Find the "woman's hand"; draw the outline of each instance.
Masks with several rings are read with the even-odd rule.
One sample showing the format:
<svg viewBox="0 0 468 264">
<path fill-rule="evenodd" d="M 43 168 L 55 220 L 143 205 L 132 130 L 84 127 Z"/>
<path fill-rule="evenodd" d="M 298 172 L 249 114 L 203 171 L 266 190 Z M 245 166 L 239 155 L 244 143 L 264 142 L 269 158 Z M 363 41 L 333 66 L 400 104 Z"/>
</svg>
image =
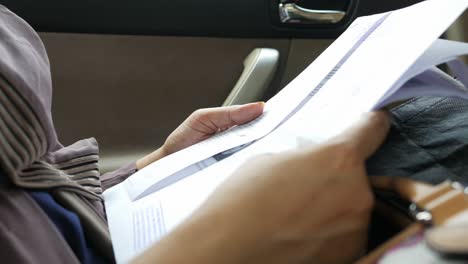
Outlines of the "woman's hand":
<svg viewBox="0 0 468 264">
<path fill-rule="evenodd" d="M 263 113 L 264 103 L 260 102 L 248 104 L 224 107 L 200 109 L 191 114 L 186 120 L 169 135 L 162 147 L 150 154 L 137 161 L 137 168 L 140 169 L 163 157 L 195 144 L 217 133 L 225 130 L 236 125 L 241 125 L 252 121 Z"/>
<path fill-rule="evenodd" d="M 381 112 L 368 114 L 359 122 L 339 136 L 323 144 L 287 153 L 266 155 L 254 159 L 249 162 L 223 183 L 191 217 L 152 248 L 140 260 L 159 260 L 154 263 L 350 263 L 365 250 L 370 212 L 373 205 L 373 196 L 370 189 L 365 167 L 365 161 L 377 148 L 383 142 L 389 128 L 388 114 Z"/>
</svg>

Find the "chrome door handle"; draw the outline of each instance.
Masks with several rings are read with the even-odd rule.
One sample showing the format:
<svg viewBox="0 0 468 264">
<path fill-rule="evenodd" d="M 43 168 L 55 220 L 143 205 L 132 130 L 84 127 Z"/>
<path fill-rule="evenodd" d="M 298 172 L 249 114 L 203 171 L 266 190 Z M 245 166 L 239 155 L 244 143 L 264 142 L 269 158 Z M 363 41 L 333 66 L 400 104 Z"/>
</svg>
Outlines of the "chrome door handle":
<svg viewBox="0 0 468 264">
<path fill-rule="evenodd" d="M 274 76 L 279 62 L 279 53 L 276 49 L 266 48 L 256 48 L 244 59 L 244 70 L 236 84 L 222 105 L 225 106 L 254 102 L 262 99 Z"/>
<path fill-rule="evenodd" d="M 347 12 L 335 10 L 320 10 L 308 9 L 301 7 L 294 3 L 279 3 L 279 13 L 280 19 L 282 23 L 309 24 L 334 24 L 340 22 L 345 16 Z"/>
</svg>

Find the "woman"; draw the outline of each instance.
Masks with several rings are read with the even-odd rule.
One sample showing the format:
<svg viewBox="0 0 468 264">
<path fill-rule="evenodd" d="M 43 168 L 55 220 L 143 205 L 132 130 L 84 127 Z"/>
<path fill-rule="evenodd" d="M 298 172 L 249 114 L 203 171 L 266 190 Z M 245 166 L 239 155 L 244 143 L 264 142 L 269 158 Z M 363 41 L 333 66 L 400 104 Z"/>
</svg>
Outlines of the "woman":
<svg viewBox="0 0 468 264">
<path fill-rule="evenodd" d="M 58 141 L 51 115 L 51 81 L 49 63 L 43 44 L 36 33 L 22 20 L 5 8 L 0 6 L 0 180 L 0 229 L 1 259 L 9 263 L 88 263 L 113 262 L 101 196 L 102 189 L 117 184 L 139 169 L 163 157 L 200 141 L 221 130 L 253 120 L 263 112 L 263 103 L 257 103 L 239 106 L 198 110 L 171 134 L 160 149 L 135 162 L 107 175 L 99 176 L 97 164 L 98 148 L 95 139 L 83 140 L 64 148 Z M 313 146 L 298 151 L 258 157 L 241 168 L 217 189 L 191 217 L 136 259 L 137 263 L 297 263 L 309 260 L 327 263 L 351 261 L 364 250 L 369 214 L 373 200 L 368 184 L 364 163 L 383 141 L 389 127 L 388 117 L 384 112 L 368 114 L 345 133 L 319 146 Z"/>
</svg>

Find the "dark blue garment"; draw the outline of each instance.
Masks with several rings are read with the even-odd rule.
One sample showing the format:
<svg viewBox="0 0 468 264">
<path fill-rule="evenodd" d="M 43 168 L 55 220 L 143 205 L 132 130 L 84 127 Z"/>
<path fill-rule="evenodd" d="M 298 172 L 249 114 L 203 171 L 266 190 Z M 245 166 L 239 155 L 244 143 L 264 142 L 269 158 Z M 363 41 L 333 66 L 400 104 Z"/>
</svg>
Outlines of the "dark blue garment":
<svg viewBox="0 0 468 264">
<path fill-rule="evenodd" d="M 81 263 L 103 263 L 102 259 L 93 252 L 87 245 L 82 226 L 80 221 L 77 215 L 71 211 L 68 210 L 55 201 L 51 194 L 47 192 L 34 192 L 28 192 L 30 195 L 42 209 L 53 223 L 64 238 Z M 8 180 L 4 174 L 0 170 L 0 184 L 5 184 Z"/>
<path fill-rule="evenodd" d="M 29 192 L 30 195 L 38 204 L 48 216 L 55 225 L 69 245 L 81 263 L 93 263 L 93 255 L 91 251 L 87 246 L 80 220 L 76 214 L 66 209 L 56 202 L 50 194 L 46 192 Z"/>
</svg>

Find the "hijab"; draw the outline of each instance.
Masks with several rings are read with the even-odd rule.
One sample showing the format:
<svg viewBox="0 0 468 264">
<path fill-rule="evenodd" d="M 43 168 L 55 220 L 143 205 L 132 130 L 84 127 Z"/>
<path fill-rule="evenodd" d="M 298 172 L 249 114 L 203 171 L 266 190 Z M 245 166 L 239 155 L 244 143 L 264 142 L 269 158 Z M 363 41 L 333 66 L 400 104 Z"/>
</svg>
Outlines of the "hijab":
<svg viewBox="0 0 468 264">
<path fill-rule="evenodd" d="M 68 147 L 64 147 L 58 140 L 51 113 L 52 101 L 52 84 L 49 60 L 44 45 L 36 32 L 23 20 L 4 7 L 0 5 L 0 166 L 14 185 L 30 189 L 52 189 L 61 188 L 77 193 L 92 199 L 100 199 L 101 189 L 97 164 L 98 158 L 98 148 L 96 140 L 92 138 L 79 141 Z"/>
</svg>

